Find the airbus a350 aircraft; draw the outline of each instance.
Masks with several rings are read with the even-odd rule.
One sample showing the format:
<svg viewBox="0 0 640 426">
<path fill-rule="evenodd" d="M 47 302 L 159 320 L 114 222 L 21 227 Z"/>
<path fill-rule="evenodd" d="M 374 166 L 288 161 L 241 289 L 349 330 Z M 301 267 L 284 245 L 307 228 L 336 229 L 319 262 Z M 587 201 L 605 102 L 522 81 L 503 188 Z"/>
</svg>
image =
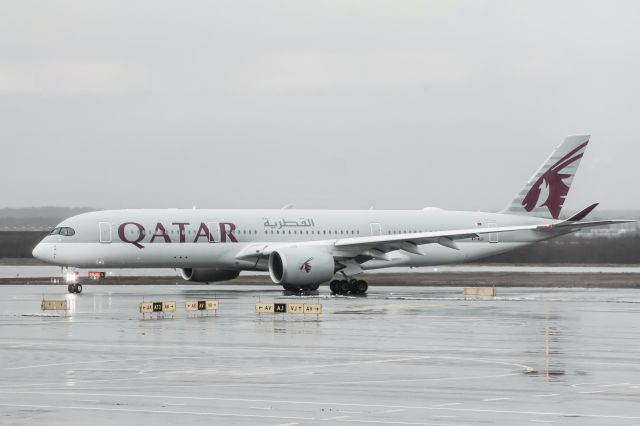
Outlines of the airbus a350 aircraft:
<svg viewBox="0 0 640 426">
<path fill-rule="evenodd" d="M 367 282 L 355 277 L 367 270 L 400 266 L 411 267 L 439 265 L 471 261 L 570 233 L 586 227 L 628 222 L 618 220 L 582 221 L 597 204 L 592 205 L 567 220 L 558 219 L 569 189 L 589 140 L 589 136 L 569 136 L 559 145 L 504 210 L 498 213 L 463 211 L 448 211 L 437 208 L 427 208 L 415 211 L 399 210 L 188 210 L 178 209 L 156 210 L 110 210 L 82 214 L 64 220 L 33 249 L 33 256 L 48 263 L 66 267 L 97 268 L 179 268 L 185 281 L 214 282 L 234 279 L 243 271 L 268 271 L 273 282 L 293 291 L 317 289 L 321 283 L 330 281 L 331 291 L 338 294 L 367 292 Z M 69 292 L 82 292 L 80 284 L 69 284 Z M 333 279 L 337 272 L 343 279 Z"/>
</svg>

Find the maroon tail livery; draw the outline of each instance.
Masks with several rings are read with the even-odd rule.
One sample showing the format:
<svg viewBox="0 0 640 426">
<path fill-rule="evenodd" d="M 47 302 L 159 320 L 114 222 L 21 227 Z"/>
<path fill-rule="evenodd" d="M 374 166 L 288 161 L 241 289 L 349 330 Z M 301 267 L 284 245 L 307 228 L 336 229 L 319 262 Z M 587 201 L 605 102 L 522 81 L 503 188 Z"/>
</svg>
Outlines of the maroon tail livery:
<svg viewBox="0 0 640 426">
<path fill-rule="evenodd" d="M 555 219 L 559 217 L 565 200 L 569 192 L 571 184 L 587 146 L 590 136 L 569 136 L 562 142 L 517 195 L 504 212 L 515 214 L 529 214 L 539 217 L 550 217 Z"/>
</svg>

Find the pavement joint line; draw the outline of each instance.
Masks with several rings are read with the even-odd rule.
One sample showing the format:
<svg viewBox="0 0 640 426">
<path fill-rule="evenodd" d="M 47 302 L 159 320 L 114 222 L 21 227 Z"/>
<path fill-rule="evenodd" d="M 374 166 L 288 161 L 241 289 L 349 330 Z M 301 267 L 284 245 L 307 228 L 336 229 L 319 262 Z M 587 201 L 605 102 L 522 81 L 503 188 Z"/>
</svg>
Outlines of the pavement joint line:
<svg viewBox="0 0 640 426">
<path fill-rule="evenodd" d="M 604 384 L 597 386 L 600 387 L 613 387 L 624 386 L 628 386 L 631 384 L 627 382 L 624 383 L 608 384 Z"/>
<path fill-rule="evenodd" d="M 484 399 L 483 402 L 488 402 L 499 401 L 506 400 L 510 400 L 513 398 L 505 397 L 498 397 L 496 398 L 492 398 Z"/>
<path fill-rule="evenodd" d="M 551 394 L 544 394 L 534 395 L 534 397 L 548 397 L 559 396 L 559 394 L 555 393 Z"/>
<path fill-rule="evenodd" d="M 299 420 L 317 420 L 316 418 L 310 417 L 283 416 L 231 413 L 206 412 L 188 411 L 158 410 L 108 407 L 65 406 L 59 405 L 21 404 L 0 404 L 0 406 L 6 407 L 23 408 L 34 408 L 47 409 L 70 410 L 105 411 L 135 413 L 162 414 L 185 415 L 210 416 L 231 417 L 256 418 L 273 418 Z"/>
<path fill-rule="evenodd" d="M 583 391 L 577 392 L 580 394 L 590 394 L 603 393 L 606 391 L 602 390 L 596 390 L 592 391 Z"/>
<path fill-rule="evenodd" d="M 284 423 L 273 425 L 271 426 L 290 426 L 299 425 L 299 423 L 295 422 L 291 422 L 293 423 Z"/>
<path fill-rule="evenodd" d="M 338 419 L 337 422 L 360 423 L 374 424 L 397 425 L 404 425 L 413 426 L 411 425 L 420 426 L 453 426 L 452 424 L 446 423 L 433 423 L 421 422 L 401 421 L 379 420 L 353 419 Z"/>
<path fill-rule="evenodd" d="M 640 414 L 635 416 L 568 412 L 544 412 L 511 410 L 468 408 L 455 407 L 462 404 L 460 402 L 446 403 L 433 406 L 408 406 L 377 404 L 345 403 L 339 402 L 317 401 L 303 401 L 233 398 L 209 397 L 177 396 L 134 394 L 114 394 L 92 393 L 92 394 L 73 392 L 15 392 L 14 390 L 13 394 L 20 393 L 24 394 L 59 395 L 63 394 L 69 396 L 74 395 L 118 397 L 139 397 L 173 399 L 185 399 L 236 402 L 259 402 L 277 404 L 277 403 L 307 405 L 325 405 L 359 407 L 402 408 L 406 409 L 455 411 L 464 412 L 481 413 L 504 414 L 530 415 L 549 416 L 575 416 L 591 418 L 635 420 L 640 420 Z M 295 420 L 315 420 L 315 418 L 292 418 Z M 0 406 L 18 406 L 14 404 L 0 404 Z M 35 406 L 33 407 L 47 408 L 47 406 Z M 6 393 L 10 393 L 10 391 L 0 391 Z M 279 417 L 277 416 L 264 416 L 267 417 Z M 58 408 L 55 405 L 50 408 Z"/>
<path fill-rule="evenodd" d="M 346 381 L 320 382 L 311 383 L 315 386 L 334 386 L 339 385 L 380 383 L 403 382 L 434 381 L 476 380 L 481 379 L 493 379 L 514 376 L 518 376 L 522 373 L 517 372 L 500 374 L 475 376 L 445 377 L 432 377 L 412 379 L 400 379 L 368 380 Z M 148 381 L 148 380 L 165 378 L 168 373 L 163 375 L 146 376 L 142 374 L 136 377 L 125 377 L 105 379 L 78 380 L 74 383 L 81 384 L 86 382 L 95 383 L 99 383 L 138 380 Z M 40 387 L 49 385 L 56 386 L 56 382 L 42 383 L 14 384 L 8 386 L 4 386 L 13 389 L 16 387 Z M 273 387 L 281 386 L 286 387 L 292 385 L 288 382 L 282 382 L 278 383 L 270 382 L 252 384 L 256 387 L 262 386 Z M 241 387 L 245 384 L 223 383 L 209 383 L 206 387 Z M 181 374 L 181 371 L 173 371 L 169 374 L 176 375 Z M 233 376 L 233 374 L 228 375 Z"/>
<path fill-rule="evenodd" d="M 325 421 L 336 420 L 344 419 L 352 417 L 353 416 L 334 416 L 332 417 L 324 418 L 321 420 Z"/>
<path fill-rule="evenodd" d="M 406 411 L 406 409 L 389 409 L 391 410 L 386 410 L 377 412 L 376 414 L 386 414 L 399 412 L 404 411 Z"/>
</svg>

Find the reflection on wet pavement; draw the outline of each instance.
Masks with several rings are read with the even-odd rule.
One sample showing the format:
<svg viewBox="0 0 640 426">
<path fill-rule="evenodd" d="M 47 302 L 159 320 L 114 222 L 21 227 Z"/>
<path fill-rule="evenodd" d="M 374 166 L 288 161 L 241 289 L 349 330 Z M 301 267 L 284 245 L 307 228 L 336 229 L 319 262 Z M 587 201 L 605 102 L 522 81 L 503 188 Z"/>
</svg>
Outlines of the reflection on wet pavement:
<svg viewBox="0 0 640 426">
<path fill-rule="evenodd" d="M 325 291 L 299 298 L 269 286 L 86 286 L 83 295 L 68 295 L 63 286 L 4 286 L 0 306 L 0 424 L 86 425 L 88 417 L 94 425 L 121 423 L 240 424 L 314 424 L 343 423 L 467 425 L 544 423 L 622 425 L 640 424 L 640 328 L 636 327 L 640 296 L 637 290 L 531 289 L 503 288 L 495 298 L 467 298 L 460 288 L 422 287 L 371 287 L 366 298 L 330 297 Z M 256 302 L 322 303 L 323 315 L 255 314 Z M 142 301 L 176 301 L 179 307 L 173 318 L 142 320 L 137 310 Z M 183 304 L 186 299 L 215 298 L 221 301 L 218 314 L 206 317 L 186 314 Z M 68 317 L 42 317 L 39 308 L 42 297 L 68 299 L 72 309 Z"/>
</svg>

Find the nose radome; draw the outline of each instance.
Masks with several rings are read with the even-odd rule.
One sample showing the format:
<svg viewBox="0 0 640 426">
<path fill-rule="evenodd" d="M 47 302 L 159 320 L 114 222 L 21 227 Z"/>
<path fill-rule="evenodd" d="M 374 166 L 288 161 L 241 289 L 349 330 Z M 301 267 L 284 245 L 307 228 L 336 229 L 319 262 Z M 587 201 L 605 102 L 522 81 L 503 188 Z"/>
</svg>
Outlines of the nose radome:
<svg viewBox="0 0 640 426">
<path fill-rule="evenodd" d="M 40 260 L 46 260 L 44 257 L 44 248 L 42 244 L 43 243 L 40 243 L 36 245 L 32 252 L 33 257 Z"/>
</svg>

